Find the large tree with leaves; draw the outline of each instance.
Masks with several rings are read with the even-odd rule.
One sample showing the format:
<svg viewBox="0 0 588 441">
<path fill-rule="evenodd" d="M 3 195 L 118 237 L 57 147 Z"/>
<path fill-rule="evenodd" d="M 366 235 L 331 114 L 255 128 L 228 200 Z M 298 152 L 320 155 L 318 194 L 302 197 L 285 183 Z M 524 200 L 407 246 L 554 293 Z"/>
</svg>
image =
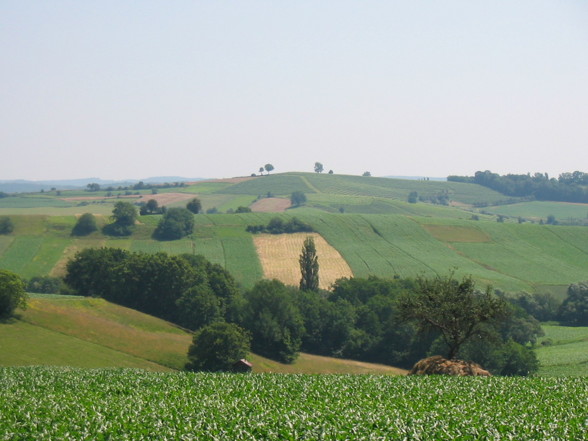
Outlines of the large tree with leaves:
<svg viewBox="0 0 588 441">
<path fill-rule="evenodd" d="M 507 310 L 505 301 L 494 295 L 489 285 L 484 292 L 476 290 L 474 282 L 471 277 L 465 277 L 460 281 L 456 280 L 452 271 L 447 277 L 438 276 L 430 279 L 422 277 L 418 278 L 415 292 L 401 296 L 399 303 L 399 309 L 401 316 L 408 320 L 415 320 L 421 331 L 435 331 L 439 332 L 447 348 L 447 357 L 451 359 L 457 356 L 462 345 L 467 342 L 475 336 L 481 336 L 484 332 L 483 325 L 504 316 Z"/>
<path fill-rule="evenodd" d="M 25 291 L 25 285 L 22 279 L 16 274 L 7 270 L 0 270 L 0 318 L 3 318 L 11 316 L 17 307 L 26 307 L 27 295 Z"/>
<path fill-rule="evenodd" d="M 300 288 L 301 291 L 318 291 L 319 287 L 319 266 L 315 243 L 313 238 L 309 236 L 305 239 L 299 260 L 301 273 Z"/>
</svg>

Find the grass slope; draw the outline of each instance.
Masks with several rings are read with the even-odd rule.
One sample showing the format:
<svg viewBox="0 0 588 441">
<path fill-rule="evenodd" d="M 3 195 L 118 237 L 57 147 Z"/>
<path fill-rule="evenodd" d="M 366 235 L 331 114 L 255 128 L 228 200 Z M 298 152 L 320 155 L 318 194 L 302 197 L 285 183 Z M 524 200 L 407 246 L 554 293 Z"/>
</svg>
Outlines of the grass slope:
<svg viewBox="0 0 588 441">
<path fill-rule="evenodd" d="M 122 367 L 146 369 L 156 371 L 181 370 L 187 361 L 187 352 L 192 339 L 191 334 L 165 321 L 108 302 L 102 299 L 69 296 L 35 295 L 30 299 L 28 309 L 19 312 L 18 318 L 0 324 L 0 366 L 53 365 L 91 368 L 106 367 Z M 294 373 L 323 373 L 356 374 L 360 373 L 396 375 L 403 374 L 403 370 L 388 366 L 303 354 L 291 365 L 282 364 L 251 353 L 255 372 Z"/>
<path fill-rule="evenodd" d="M 542 376 L 588 376 L 588 327 L 571 327 L 544 325 L 545 336 L 541 339 L 540 344 L 536 351 L 541 366 L 538 374 Z"/>
<path fill-rule="evenodd" d="M 134 251 L 201 254 L 229 270 L 244 287 L 250 287 L 264 275 L 251 235 L 244 230 L 249 224 L 265 224 L 276 214 L 285 219 L 295 215 L 310 224 L 344 257 L 355 276 L 379 275 L 383 277 L 443 274 L 455 267 L 459 268 L 458 275 L 470 274 L 483 285 L 487 283 L 507 291 L 555 291 L 571 283 L 586 279 L 585 269 L 588 265 L 588 235 L 583 227 L 543 226 L 534 224 L 496 223 L 494 217 L 479 214 L 479 222 L 471 221 L 472 213 L 458 207 L 406 202 L 408 193 L 415 190 L 423 197 L 445 194 L 460 207 L 475 202 L 495 203 L 504 196 L 475 184 L 432 181 L 420 181 L 309 173 L 286 173 L 255 178 L 196 183 L 190 186 L 162 189 L 160 193 L 179 192 L 200 197 L 205 208 L 213 206 L 225 210 L 248 205 L 258 198 L 270 195 L 288 197 L 295 190 L 304 191 L 309 199 L 306 206 L 289 210 L 285 213 L 264 213 L 199 215 L 195 217 L 196 228 L 193 236 L 176 241 L 159 242 L 152 239 L 151 235 L 161 216 L 143 216 L 130 238 L 108 238 L 97 232 L 85 238 L 74 238 L 69 235 L 76 219 L 71 209 L 79 213 L 99 209 L 106 212 L 97 219 L 101 225 L 105 223 L 116 199 L 84 201 L 90 205 L 63 206 L 61 199 L 73 195 L 79 197 L 106 197 L 104 192 L 89 193 L 82 191 L 32 195 L 4 198 L 2 203 L 14 210 L 10 215 L 15 224 L 15 231 L 7 236 L 0 236 L 0 266 L 27 277 L 46 274 L 62 275 L 68 258 L 85 247 L 113 246 Z M 22 214 L 22 210 L 44 211 L 44 215 Z M 511 207 L 530 207 L 533 202 L 506 206 Z M 573 205 L 574 210 L 588 210 L 583 206 Z M 571 204 L 557 204 L 563 210 Z"/>
</svg>

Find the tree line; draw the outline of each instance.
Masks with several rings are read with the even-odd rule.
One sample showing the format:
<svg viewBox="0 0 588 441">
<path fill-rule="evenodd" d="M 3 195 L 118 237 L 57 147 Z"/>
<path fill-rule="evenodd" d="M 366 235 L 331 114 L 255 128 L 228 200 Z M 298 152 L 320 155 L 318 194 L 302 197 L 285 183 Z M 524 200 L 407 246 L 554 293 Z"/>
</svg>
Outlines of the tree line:
<svg viewBox="0 0 588 441">
<path fill-rule="evenodd" d="M 527 197 L 539 200 L 584 203 L 588 203 L 588 174 L 580 171 L 561 173 L 558 178 L 550 178 L 547 173 L 521 174 L 513 174 L 501 175 L 487 171 L 478 171 L 472 176 L 449 176 L 446 180 L 455 182 L 474 183 L 490 188 L 505 195 L 515 197 Z"/>
<path fill-rule="evenodd" d="M 497 375 L 532 374 L 537 368 L 537 360 L 529 348 L 541 333 L 539 323 L 521 308 L 505 301 L 489 292 L 479 292 L 470 278 L 459 281 L 450 276 L 430 279 L 385 279 L 376 277 L 339 279 L 329 291 L 319 290 L 313 279 L 318 271 L 310 243 L 305 245 L 300 261 L 313 277 L 302 278 L 300 287 L 287 286 L 276 280 L 261 280 L 249 289 L 240 289 L 231 275 L 220 266 L 209 262 L 202 256 L 135 253 L 113 248 L 87 249 L 76 254 L 67 265 L 66 283 L 78 294 L 103 297 L 108 300 L 170 321 L 196 332 L 193 338 L 207 341 L 219 332 L 227 338 L 229 348 L 250 348 L 254 353 L 286 363 L 293 362 L 300 351 L 321 355 L 353 359 L 406 367 L 433 352 L 477 361 Z M 441 326 L 430 326 L 440 322 L 438 317 L 429 322 L 414 311 L 426 312 L 422 302 L 426 298 L 436 299 L 427 307 L 429 312 L 446 312 L 440 315 L 452 319 Z M 197 355 L 197 348 L 191 348 L 191 368 L 202 367 Z M 457 316 L 464 318 L 457 327 L 451 327 Z"/>
</svg>

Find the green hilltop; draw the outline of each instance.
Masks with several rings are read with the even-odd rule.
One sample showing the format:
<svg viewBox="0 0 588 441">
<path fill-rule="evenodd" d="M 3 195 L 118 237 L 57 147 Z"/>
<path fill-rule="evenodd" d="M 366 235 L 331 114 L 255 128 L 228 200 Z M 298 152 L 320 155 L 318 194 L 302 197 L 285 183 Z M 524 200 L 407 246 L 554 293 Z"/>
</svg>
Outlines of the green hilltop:
<svg viewBox="0 0 588 441">
<path fill-rule="evenodd" d="M 83 248 L 109 246 L 135 251 L 181 253 L 198 253 L 228 269 L 243 286 L 249 287 L 262 277 L 262 269 L 253 244 L 253 235 L 245 231 L 246 226 L 267 223 L 272 217 L 279 216 L 285 219 L 295 216 L 309 224 L 340 252 L 356 276 L 410 277 L 422 274 L 443 274 L 456 267 L 459 275 L 471 274 L 480 284 L 489 284 L 506 291 L 544 291 L 558 293 L 568 284 L 588 278 L 588 236 L 584 227 L 542 225 L 539 221 L 554 213 L 558 217 L 585 217 L 588 213 L 588 205 L 521 201 L 476 184 L 453 182 L 396 179 L 311 173 L 284 173 L 263 176 L 201 182 L 165 188 L 98 191 L 69 190 L 13 195 L 0 199 L 0 216 L 10 216 L 15 227 L 11 234 L 0 236 L 0 266 L 28 278 L 40 275 L 62 275 L 68 258 Z M 151 237 L 161 215 L 141 216 L 133 236 L 121 238 L 105 236 L 99 231 L 82 238 L 70 236 L 77 217 L 84 212 L 95 213 L 101 226 L 107 223 L 114 203 L 121 199 L 137 203 L 158 197 L 167 207 L 184 206 L 190 197 L 198 197 L 207 213 L 195 216 L 195 231 L 192 236 L 176 241 L 156 241 Z M 307 202 L 302 206 L 279 212 L 256 212 L 255 207 L 263 199 L 286 200 L 295 190 L 306 194 Z M 253 207 L 253 213 L 235 213 L 239 207 Z M 419 195 L 416 203 L 407 202 L 410 193 Z"/>
</svg>

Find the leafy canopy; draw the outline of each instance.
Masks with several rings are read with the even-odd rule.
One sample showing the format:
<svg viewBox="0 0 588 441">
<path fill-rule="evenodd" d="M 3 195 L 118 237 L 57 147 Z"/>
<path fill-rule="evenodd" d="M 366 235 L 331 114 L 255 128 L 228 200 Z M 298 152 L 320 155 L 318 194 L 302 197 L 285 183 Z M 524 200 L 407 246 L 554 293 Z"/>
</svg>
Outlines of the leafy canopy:
<svg viewBox="0 0 588 441">
<path fill-rule="evenodd" d="M 437 276 L 431 280 L 421 277 L 417 278 L 417 285 L 414 293 L 403 295 L 399 300 L 399 312 L 404 319 L 416 321 L 421 331 L 437 331 L 441 333 L 442 338 L 448 349 L 447 357 L 451 359 L 456 357 L 462 345 L 476 335 L 483 333 L 482 325 L 505 315 L 506 311 L 506 305 L 504 301 L 491 293 L 490 285 L 484 292 L 477 291 L 471 276 L 464 277 L 461 282 L 454 279 L 452 271 L 447 277 Z"/>
</svg>

